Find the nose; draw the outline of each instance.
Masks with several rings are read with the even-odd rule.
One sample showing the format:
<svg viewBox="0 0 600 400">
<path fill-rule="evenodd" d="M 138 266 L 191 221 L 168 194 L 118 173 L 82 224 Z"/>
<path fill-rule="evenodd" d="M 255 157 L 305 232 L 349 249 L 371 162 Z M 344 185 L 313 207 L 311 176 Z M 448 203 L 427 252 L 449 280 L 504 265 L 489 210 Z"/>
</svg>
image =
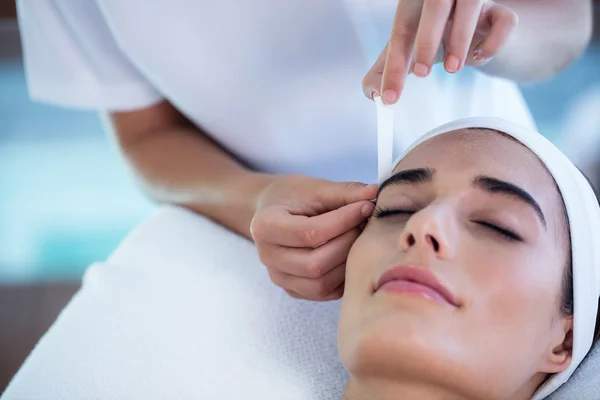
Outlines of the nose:
<svg viewBox="0 0 600 400">
<path fill-rule="evenodd" d="M 411 216 L 405 226 L 400 238 L 400 246 L 402 251 L 408 251 L 412 249 L 425 251 L 430 253 L 439 259 L 447 259 L 452 257 L 452 251 L 450 240 L 452 235 L 451 230 L 451 217 L 443 210 L 430 208 L 421 210 Z"/>
</svg>

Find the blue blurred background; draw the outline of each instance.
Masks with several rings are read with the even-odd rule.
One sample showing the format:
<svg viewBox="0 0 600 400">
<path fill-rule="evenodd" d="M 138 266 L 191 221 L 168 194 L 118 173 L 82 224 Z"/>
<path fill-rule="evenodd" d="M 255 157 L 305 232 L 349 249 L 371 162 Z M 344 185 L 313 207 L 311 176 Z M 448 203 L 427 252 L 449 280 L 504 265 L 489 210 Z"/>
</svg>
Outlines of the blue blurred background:
<svg viewBox="0 0 600 400">
<path fill-rule="evenodd" d="M 0 282 L 62 280 L 79 280 L 86 267 L 92 262 L 106 258 L 128 231 L 150 214 L 153 206 L 141 195 L 114 147 L 103 132 L 102 124 L 97 113 L 67 110 L 31 102 L 28 98 L 21 56 L 16 22 L 5 18 L 0 25 L 0 270 Z M 524 87 L 523 92 L 542 131 L 563 148 L 596 180 L 595 147 L 591 158 L 589 148 L 598 146 L 600 131 L 600 49 L 596 41 L 578 62 L 551 81 Z"/>
<path fill-rule="evenodd" d="M 105 259 L 127 232 L 148 215 L 153 207 L 138 191 L 118 153 L 104 134 L 100 120 L 96 113 L 73 111 L 31 102 L 28 97 L 18 38 L 17 26 L 14 21 L 5 20 L 0 30 L 0 81 L 0 281 L 59 280 L 78 280 L 91 262 Z"/>
</svg>

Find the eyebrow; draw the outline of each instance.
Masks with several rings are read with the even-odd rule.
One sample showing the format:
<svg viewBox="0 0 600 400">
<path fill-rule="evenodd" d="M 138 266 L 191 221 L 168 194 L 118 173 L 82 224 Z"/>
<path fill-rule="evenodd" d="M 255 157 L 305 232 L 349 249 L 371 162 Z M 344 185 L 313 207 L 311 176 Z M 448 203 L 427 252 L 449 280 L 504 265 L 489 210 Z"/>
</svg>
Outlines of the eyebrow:
<svg viewBox="0 0 600 400">
<path fill-rule="evenodd" d="M 487 176 L 483 175 L 479 175 L 473 182 L 473 186 L 492 194 L 500 194 L 515 198 L 524 202 L 532 207 L 545 227 L 546 229 L 546 220 L 541 208 L 534 198 L 525 190 L 511 183 Z"/>
<path fill-rule="evenodd" d="M 402 184 L 415 185 L 431 182 L 435 173 L 435 170 L 430 168 L 420 168 L 416 169 L 403 170 L 393 175 L 382 183 L 378 191 L 378 195 L 388 186 L 398 185 Z"/>
<path fill-rule="evenodd" d="M 514 184 L 495 178 L 483 175 L 479 175 L 472 182 L 472 187 L 479 189 L 491 194 L 508 196 L 514 198 L 527 204 L 533 209 L 545 228 L 547 227 L 546 220 L 541 208 L 536 200 L 528 192 Z M 378 191 L 378 197 L 386 187 L 405 184 L 406 185 L 417 185 L 431 182 L 435 174 L 435 169 L 427 168 L 418 168 L 401 171 L 393 175 L 382 183 Z"/>
</svg>

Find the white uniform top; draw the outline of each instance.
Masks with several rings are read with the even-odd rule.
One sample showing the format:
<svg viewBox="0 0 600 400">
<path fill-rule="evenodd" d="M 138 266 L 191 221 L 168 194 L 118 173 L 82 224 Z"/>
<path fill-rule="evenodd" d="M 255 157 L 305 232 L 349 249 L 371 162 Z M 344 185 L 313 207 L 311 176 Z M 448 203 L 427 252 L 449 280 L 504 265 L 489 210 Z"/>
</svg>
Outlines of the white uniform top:
<svg viewBox="0 0 600 400">
<path fill-rule="evenodd" d="M 71 107 L 105 110 L 131 110 L 146 107 L 166 98 L 192 121 L 232 152 L 259 171 L 282 173 L 298 173 L 329 179 L 377 182 L 376 106 L 362 95 L 361 80 L 389 37 L 397 0 L 169 0 L 22 0 L 18 4 L 29 90 L 33 99 Z M 428 79 L 409 77 L 402 97 L 395 110 L 395 153 L 399 152 L 424 132 L 453 119 L 471 116 L 493 116 L 506 118 L 527 126 L 534 124 L 519 90 L 513 83 L 470 70 L 451 77 L 438 64 Z"/>
</svg>

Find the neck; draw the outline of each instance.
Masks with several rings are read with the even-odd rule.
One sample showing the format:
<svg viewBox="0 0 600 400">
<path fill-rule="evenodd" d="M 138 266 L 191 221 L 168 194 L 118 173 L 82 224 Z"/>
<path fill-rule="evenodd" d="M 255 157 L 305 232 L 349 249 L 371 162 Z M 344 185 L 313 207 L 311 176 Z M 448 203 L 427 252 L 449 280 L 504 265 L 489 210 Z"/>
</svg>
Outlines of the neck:
<svg viewBox="0 0 600 400">
<path fill-rule="evenodd" d="M 421 400 L 425 399 L 430 400 L 471 400 L 471 398 L 445 387 L 437 386 L 433 382 L 399 381 L 392 381 L 385 379 L 375 377 L 371 377 L 364 379 L 351 376 L 346 386 L 341 400 Z"/>
</svg>

